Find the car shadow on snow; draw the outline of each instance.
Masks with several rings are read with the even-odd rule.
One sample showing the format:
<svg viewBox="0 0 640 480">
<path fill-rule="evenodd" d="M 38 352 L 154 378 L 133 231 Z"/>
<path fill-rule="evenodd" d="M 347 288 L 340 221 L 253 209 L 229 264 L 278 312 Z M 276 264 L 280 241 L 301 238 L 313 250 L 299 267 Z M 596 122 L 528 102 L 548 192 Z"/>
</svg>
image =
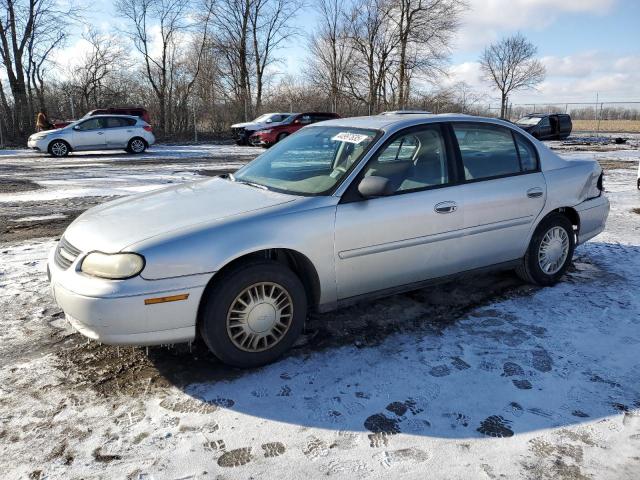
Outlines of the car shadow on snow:
<svg viewBox="0 0 640 480">
<path fill-rule="evenodd" d="M 343 431 L 366 431 L 372 446 L 385 444 L 389 436 L 401 433 L 449 438 L 486 436 L 505 437 L 518 433 L 591 421 L 622 412 L 631 419 L 640 407 L 640 370 L 636 359 L 640 337 L 639 301 L 633 297 L 629 274 L 639 267 L 628 262 L 630 258 L 640 259 L 640 248 L 594 242 L 578 249 L 573 266 L 564 280 L 553 288 L 539 289 L 524 285 L 510 273 L 485 275 L 362 304 L 311 318 L 308 342 L 277 363 L 249 372 L 222 366 L 197 342 L 192 352 L 154 348 L 146 355 L 144 349 L 134 349 L 144 360 L 133 357 L 119 372 L 133 372 L 132 387 L 152 371 L 147 385 L 179 387 L 162 393 L 161 407 L 179 412 L 227 409 L 238 412 L 236 428 L 253 425 L 256 417 L 301 426 Z M 125 385 L 121 374 L 119 384 Z"/>
</svg>

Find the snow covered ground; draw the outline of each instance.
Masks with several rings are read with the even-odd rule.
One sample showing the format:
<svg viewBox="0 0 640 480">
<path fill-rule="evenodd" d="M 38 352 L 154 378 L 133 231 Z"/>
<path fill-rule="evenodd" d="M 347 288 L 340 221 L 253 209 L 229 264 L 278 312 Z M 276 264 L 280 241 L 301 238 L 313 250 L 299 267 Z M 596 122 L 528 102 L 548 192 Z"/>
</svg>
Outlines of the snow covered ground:
<svg viewBox="0 0 640 480">
<path fill-rule="evenodd" d="M 269 478 L 420 478 L 637 479 L 640 467 L 640 202 L 635 178 L 640 152 L 637 144 L 604 148 L 592 145 L 574 146 L 552 142 L 563 155 L 595 155 L 606 168 L 605 184 L 613 207 L 606 232 L 577 250 L 573 268 L 557 287 L 541 289 L 525 286 L 509 274 L 488 275 L 367 303 L 312 318 L 306 342 L 277 364 L 253 371 L 237 371 L 217 364 L 201 345 L 143 349 L 106 347 L 86 341 L 69 328 L 49 296 L 44 270 L 47 252 L 55 244 L 52 238 L 29 237 L 19 241 L 0 240 L 0 470 L 5 478 L 114 478 L 147 479 Z M 83 198 L 103 198 L 196 178 L 202 173 L 234 168 L 256 153 L 255 149 L 212 146 L 160 148 L 137 164 L 129 157 L 93 155 L 89 158 L 72 157 L 48 167 L 52 160 L 27 154 L 0 156 L 0 178 L 32 181 L 45 188 L 0 194 L 0 218 L 19 226 L 58 221 L 63 202 L 77 201 L 73 209 L 87 208 Z"/>
</svg>

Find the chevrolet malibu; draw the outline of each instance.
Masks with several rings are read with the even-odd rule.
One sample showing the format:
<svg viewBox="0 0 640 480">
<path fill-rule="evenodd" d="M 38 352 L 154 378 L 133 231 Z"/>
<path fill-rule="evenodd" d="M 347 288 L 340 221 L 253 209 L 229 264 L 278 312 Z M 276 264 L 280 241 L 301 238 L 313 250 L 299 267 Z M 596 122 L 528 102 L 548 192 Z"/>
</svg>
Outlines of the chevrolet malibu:
<svg viewBox="0 0 640 480">
<path fill-rule="evenodd" d="M 198 335 L 221 361 L 237 367 L 253 367 L 273 361 L 294 344 L 310 311 L 325 312 L 358 300 L 418 288 L 470 272 L 513 268 L 525 281 L 546 287 L 557 282 L 569 267 L 575 247 L 603 231 L 610 206 L 603 192 L 601 167 L 593 160 L 564 160 L 517 127 L 504 121 L 458 115 L 391 116 L 336 119 L 305 127 L 233 174 L 105 203 L 82 214 L 70 225 L 49 257 L 48 267 L 53 293 L 69 322 L 84 336 L 109 344 L 150 345 L 193 341 Z"/>
</svg>

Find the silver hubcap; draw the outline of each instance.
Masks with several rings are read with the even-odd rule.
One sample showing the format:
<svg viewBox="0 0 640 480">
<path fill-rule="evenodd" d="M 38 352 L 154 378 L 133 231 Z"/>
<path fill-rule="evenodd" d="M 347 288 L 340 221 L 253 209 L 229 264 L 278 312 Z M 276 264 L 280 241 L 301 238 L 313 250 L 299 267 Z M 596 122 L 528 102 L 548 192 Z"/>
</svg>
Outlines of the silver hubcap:
<svg viewBox="0 0 640 480">
<path fill-rule="evenodd" d="M 565 229 L 556 226 L 547 231 L 542 240 L 539 248 L 538 259 L 539 265 L 542 271 L 547 274 L 552 275 L 558 272 L 564 264 L 567 258 L 569 251 L 569 236 Z"/>
<path fill-rule="evenodd" d="M 64 156 L 67 152 L 67 148 L 65 144 L 61 142 L 57 142 L 52 145 L 51 149 L 52 153 L 56 156 Z"/>
<path fill-rule="evenodd" d="M 140 140 L 135 140 L 131 142 L 131 148 L 134 152 L 138 153 L 143 151 L 145 147 L 144 143 Z"/>
<path fill-rule="evenodd" d="M 235 346 L 243 351 L 256 352 L 267 350 L 279 343 L 290 328 L 293 316 L 293 303 L 290 295 L 281 285 L 271 282 L 262 282 L 251 285 L 240 293 L 233 301 L 227 315 L 227 334 Z"/>
</svg>

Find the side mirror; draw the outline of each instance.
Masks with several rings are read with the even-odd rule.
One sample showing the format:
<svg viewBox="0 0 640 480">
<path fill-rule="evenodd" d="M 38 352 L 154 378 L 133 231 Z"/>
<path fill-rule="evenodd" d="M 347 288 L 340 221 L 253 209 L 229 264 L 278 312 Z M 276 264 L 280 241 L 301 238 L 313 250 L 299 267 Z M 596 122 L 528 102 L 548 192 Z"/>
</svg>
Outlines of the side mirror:
<svg viewBox="0 0 640 480">
<path fill-rule="evenodd" d="M 75 126 L 73 126 L 72 129 L 77 131 L 80 130 L 79 126 L 77 125 Z"/>
<path fill-rule="evenodd" d="M 292 122 L 295 124 L 299 124 L 301 123 L 300 119 L 297 119 Z"/>
<path fill-rule="evenodd" d="M 365 198 L 375 198 L 390 195 L 392 192 L 390 183 L 387 178 L 372 175 L 363 178 L 358 185 L 358 192 Z"/>
<path fill-rule="evenodd" d="M 264 122 L 267 123 L 272 123 L 272 119 L 268 119 Z"/>
</svg>

